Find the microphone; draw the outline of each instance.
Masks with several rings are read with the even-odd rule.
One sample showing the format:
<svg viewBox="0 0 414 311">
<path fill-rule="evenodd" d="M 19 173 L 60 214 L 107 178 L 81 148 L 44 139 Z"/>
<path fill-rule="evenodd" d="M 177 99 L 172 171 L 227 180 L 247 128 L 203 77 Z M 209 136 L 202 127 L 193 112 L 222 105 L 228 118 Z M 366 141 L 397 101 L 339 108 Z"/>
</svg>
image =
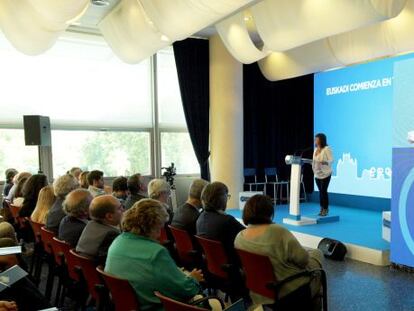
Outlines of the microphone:
<svg viewBox="0 0 414 311">
<path fill-rule="evenodd" d="M 295 156 L 299 155 L 297 154 L 300 153 L 300 157 L 302 157 L 303 153 L 305 153 L 305 152 L 313 149 L 313 147 L 306 147 L 308 148 L 299 149 L 295 151 L 293 155 Z"/>
</svg>

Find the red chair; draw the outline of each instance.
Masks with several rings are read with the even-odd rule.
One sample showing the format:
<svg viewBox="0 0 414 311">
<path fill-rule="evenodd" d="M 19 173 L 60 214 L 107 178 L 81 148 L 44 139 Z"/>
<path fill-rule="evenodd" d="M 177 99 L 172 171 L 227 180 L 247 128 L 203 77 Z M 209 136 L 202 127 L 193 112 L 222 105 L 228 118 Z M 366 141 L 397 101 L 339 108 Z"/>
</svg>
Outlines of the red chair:
<svg viewBox="0 0 414 311">
<path fill-rule="evenodd" d="M 205 256 L 208 271 L 213 275 L 217 277 L 225 280 L 229 280 L 229 276 L 228 271 L 232 266 L 229 262 L 228 257 L 223 246 L 221 242 L 212 240 L 198 236 L 195 236 L 197 240 L 202 248 Z"/>
<path fill-rule="evenodd" d="M 274 308 L 278 310 L 292 310 L 308 308 L 311 303 L 310 291 L 309 284 L 308 284 L 289 294 L 281 299 L 279 299 L 279 293 L 281 288 L 287 283 L 298 278 L 306 276 L 311 278 L 319 274 L 321 278 L 323 290 L 323 310 L 327 311 L 326 276 L 324 270 L 320 269 L 300 272 L 281 281 L 277 281 L 270 259 L 266 256 L 252 253 L 239 249 L 237 249 L 245 274 L 246 280 L 246 285 L 249 290 L 255 293 L 263 296 L 275 301 Z"/>
<path fill-rule="evenodd" d="M 96 303 L 96 309 L 99 310 L 104 304 L 104 300 L 105 288 L 103 283 L 97 271 L 95 262 L 92 258 L 82 255 L 71 249 L 70 252 L 72 255 L 76 257 L 84 279 L 87 285 L 89 294 Z"/>
<path fill-rule="evenodd" d="M 41 238 L 41 229 L 43 226 L 43 224 L 35 222 L 30 219 L 29 218 L 29 222 L 32 229 L 35 240 L 34 249 L 29 272 L 33 276 L 37 283 L 39 283 L 44 256 L 44 251 L 43 244 Z"/>
<path fill-rule="evenodd" d="M 19 214 L 21 207 L 11 204 L 9 204 L 9 206 L 10 212 L 14 220 L 15 224 L 17 224 L 21 230 L 27 226 L 27 222 L 25 218 L 24 217 L 20 217 Z"/>
<path fill-rule="evenodd" d="M 162 227 L 161 229 L 161 233 L 159 239 L 159 243 L 163 245 L 170 243 L 169 239 L 168 238 L 167 232 L 165 228 L 166 227 Z"/>
<path fill-rule="evenodd" d="M 201 261 L 199 252 L 194 248 L 193 241 L 190 235 L 187 231 L 169 225 L 169 228 L 173 237 L 174 237 L 176 249 L 178 254 L 179 259 L 184 266 L 189 266 L 194 267 L 199 265 Z"/>
<path fill-rule="evenodd" d="M 65 286 L 68 282 L 68 272 L 65 258 L 69 252 L 71 248 L 69 244 L 54 237 L 52 238 L 51 245 L 52 249 L 55 260 L 56 266 L 55 274 L 59 277 L 59 281 L 56 293 L 55 304 L 57 306 L 61 306 L 63 303 L 65 290 Z"/>
<path fill-rule="evenodd" d="M 56 265 L 54 256 L 52 246 L 53 237 L 55 237 L 55 233 L 49 230 L 44 227 L 42 227 L 40 231 L 40 235 L 43 243 L 45 254 L 46 252 L 46 260 L 48 263 L 48 274 L 45 294 L 46 298 L 50 299 L 53 287 L 53 283 L 55 274 L 55 269 Z"/>
<path fill-rule="evenodd" d="M 158 292 L 154 292 L 154 293 L 160 300 L 164 307 L 165 311 L 205 311 L 209 309 L 202 308 L 195 306 L 194 306 L 180 302 L 165 296 Z"/>
<path fill-rule="evenodd" d="M 124 279 L 119 278 L 104 271 L 103 271 L 101 267 L 96 268 L 97 271 L 103 279 L 106 285 L 110 292 L 112 301 L 115 307 L 115 311 L 139 311 L 139 303 L 134 290 L 128 281 Z"/>
</svg>

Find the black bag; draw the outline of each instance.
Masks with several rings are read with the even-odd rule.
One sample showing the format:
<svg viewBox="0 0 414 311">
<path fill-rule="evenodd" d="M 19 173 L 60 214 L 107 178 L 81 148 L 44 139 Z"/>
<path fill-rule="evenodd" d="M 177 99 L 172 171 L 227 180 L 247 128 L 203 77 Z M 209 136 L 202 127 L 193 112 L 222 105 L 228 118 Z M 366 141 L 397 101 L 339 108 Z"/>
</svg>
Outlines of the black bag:
<svg viewBox="0 0 414 311">
<path fill-rule="evenodd" d="M 342 261 L 344 258 L 347 252 L 346 246 L 341 242 L 340 241 L 328 238 L 323 238 L 318 245 L 318 249 L 323 253 L 326 258 L 329 258 L 335 260 Z"/>
</svg>

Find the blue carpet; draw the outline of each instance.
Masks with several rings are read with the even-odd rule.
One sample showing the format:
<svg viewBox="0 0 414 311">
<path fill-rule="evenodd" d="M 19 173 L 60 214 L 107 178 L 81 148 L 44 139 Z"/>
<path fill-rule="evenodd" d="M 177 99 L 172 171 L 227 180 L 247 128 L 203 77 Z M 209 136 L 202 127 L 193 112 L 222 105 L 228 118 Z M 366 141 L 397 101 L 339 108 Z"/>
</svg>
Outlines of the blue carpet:
<svg viewBox="0 0 414 311">
<path fill-rule="evenodd" d="M 382 239 L 382 213 L 378 211 L 374 211 L 347 207 L 335 206 L 330 206 L 330 215 L 340 215 L 340 221 L 331 223 L 302 226 L 294 226 L 283 224 L 283 218 L 288 215 L 288 205 L 277 205 L 275 209 L 275 216 L 274 221 L 292 231 L 324 237 L 329 237 L 344 242 L 379 250 L 386 250 L 390 248 L 390 244 Z M 303 216 L 310 215 L 316 215 L 320 209 L 318 203 L 303 203 L 301 206 L 301 212 Z M 226 212 L 237 218 L 241 218 L 241 211 L 237 209 L 230 209 Z"/>
</svg>

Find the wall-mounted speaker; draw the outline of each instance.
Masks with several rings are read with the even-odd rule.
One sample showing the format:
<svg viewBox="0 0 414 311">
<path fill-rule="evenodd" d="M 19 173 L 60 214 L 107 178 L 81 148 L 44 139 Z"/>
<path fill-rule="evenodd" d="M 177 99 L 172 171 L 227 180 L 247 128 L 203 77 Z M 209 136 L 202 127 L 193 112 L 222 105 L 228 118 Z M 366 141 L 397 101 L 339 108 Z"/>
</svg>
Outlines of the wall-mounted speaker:
<svg viewBox="0 0 414 311">
<path fill-rule="evenodd" d="M 27 115 L 23 117 L 24 125 L 25 141 L 25 145 L 50 146 L 51 146 L 51 136 L 50 121 L 49 117 L 36 115 Z"/>
</svg>

